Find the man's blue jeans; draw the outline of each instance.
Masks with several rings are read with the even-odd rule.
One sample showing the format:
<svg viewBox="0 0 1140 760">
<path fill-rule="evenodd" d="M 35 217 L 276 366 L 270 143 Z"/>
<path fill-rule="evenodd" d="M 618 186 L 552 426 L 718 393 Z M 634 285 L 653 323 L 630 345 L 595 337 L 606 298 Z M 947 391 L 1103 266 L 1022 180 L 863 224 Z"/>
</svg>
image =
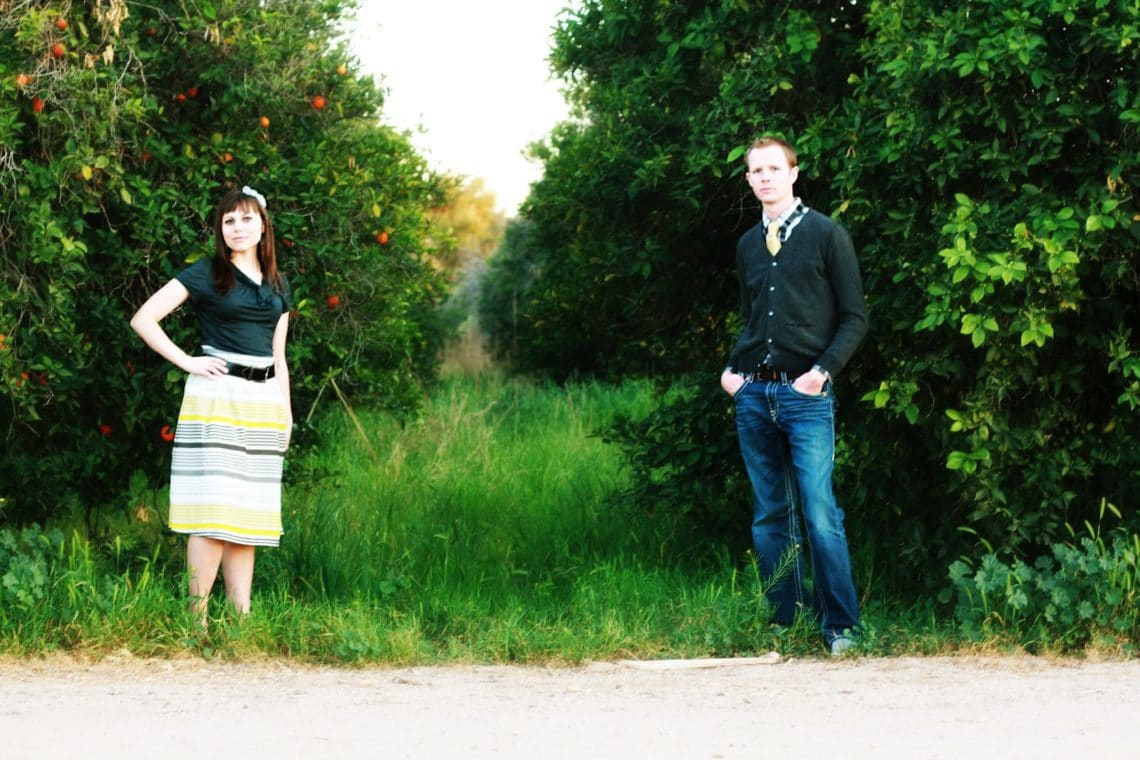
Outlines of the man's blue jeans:
<svg viewBox="0 0 1140 760">
<path fill-rule="evenodd" d="M 835 403 L 829 383 L 818 397 L 793 390 L 790 380 L 780 381 L 752 380 L 735 394 L 736 422 L 741 452 L 754 493 L 753 544 L 777 624 L 791 624 L 797 610 L 804 606 L 800 512 L 806 525 L 810 551 L 815 602 L 827 642 L 859 624 L 858 600 L 853 582 L 843 512 L 836 502 L 833 485 Z"/>
</svg>

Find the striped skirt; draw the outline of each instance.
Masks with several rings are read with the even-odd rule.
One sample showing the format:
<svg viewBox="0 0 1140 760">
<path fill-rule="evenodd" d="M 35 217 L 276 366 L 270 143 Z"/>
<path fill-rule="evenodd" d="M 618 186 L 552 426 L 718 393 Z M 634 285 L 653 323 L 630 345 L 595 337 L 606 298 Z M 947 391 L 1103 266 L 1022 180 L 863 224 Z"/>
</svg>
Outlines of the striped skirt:
<svg viewBox="0 0 1140 760">
<path fill-rule="evenodd" d="M 197 375 L 188 376 L 173 445 L 170 494 L 170 527 L 174 532 L 199 535 L 245 545 L 277 546 L 283 531 L 281 519 L 281 479 L 287 428 L 287 414 L 277 378 L 262 383 L 227 375 L 213 380 Z M 272 359 L 223 352 L 206 347 L 204 352 L 241 365 L 261 367 L 272 364 Z"/>
</svg>

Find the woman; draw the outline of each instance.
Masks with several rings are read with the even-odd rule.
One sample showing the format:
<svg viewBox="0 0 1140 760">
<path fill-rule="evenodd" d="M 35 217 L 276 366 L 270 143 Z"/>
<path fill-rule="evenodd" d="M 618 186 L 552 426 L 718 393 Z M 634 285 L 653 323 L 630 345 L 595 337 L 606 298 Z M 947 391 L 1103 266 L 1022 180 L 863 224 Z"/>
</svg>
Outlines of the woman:
<svg viewBox="0 0 1140 760">
<path fill-rule="evenodd" d="M 192 264 L 150 297 L 131 318 L 131 326 L 153 350 L 189 374 L 174 439 L 170 493 L 170 526 L 173 531 L 188 534 L 187 561 L 192 608 L 206 625 L 209 595 L 221 567 L 228 600 L 241 615 L 249 613 L 255 546 L 277 546 L 281 536 L 280 489 L 283 455 L 288 446 L 293 422 L 285 351 L 289 308 L 289 287 L 277 268 L 273 232 L 264 197 L 247 187 L 227 193 L 219 203 L 214 216 L 215 255 Z M 159 322 L 189 299 L 195 309 L 202 339 L 202 355 L 188 355 L 169 338 Z"/>
</svg>

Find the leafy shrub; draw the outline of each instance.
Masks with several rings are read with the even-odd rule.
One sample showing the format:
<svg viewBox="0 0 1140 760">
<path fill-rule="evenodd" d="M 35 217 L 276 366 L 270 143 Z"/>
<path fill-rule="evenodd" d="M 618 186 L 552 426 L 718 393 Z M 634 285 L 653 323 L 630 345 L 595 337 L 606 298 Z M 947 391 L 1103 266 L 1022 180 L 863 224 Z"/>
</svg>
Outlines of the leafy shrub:
<svg viewBox="0 0 1140 760">
<path fill-rule="evenodd" d="M 707 377 L 688 377 L 663 394 L 656 409 L 638 419 L 623 415 L 604 433 L 603 440 L 618 445 L 631 472 L 631 487 L 620 497 L 632 501 L 663 521 L 678 520 L 688 531 L 679 539 L 684 543 L 693 544 L 712 539 L 738 549 L 750 546 L 749 524 L 751 511 L 750 487 L 744 474 L 729 403 L 711 371 Z"/>
<path fill-rule="evenodd" d="M 50 574 L 54 559 L 59 553 L 63 544 L 63 536 L 58 530 L 44 531 L 37 525 L 32 525 L 19 530 L 0 529 L 0 618 L 12 613 L 27 612 L 46 598 L 50 590 L 51 579 Z"/>
<path fill-rule="evenodd" d="M 818 124 L 809 137 L 819 141 L 864 263 L 872 329 L 849 377 L 875 411 L 853 416 L 855 439 L 867 442 L 860 473 L 873 530 L 916 554 L 931 553 L 940 560 L 974 550 L 968 543 L 979 537 L 999 555 L 1029 559 L 1067 537 L 1067 526 L 1093 519 L 1102 498 L 1121 504 L 1140 487 L 1140 450 L 1134 418 L 1138 316 L 1140 225 L 1135 214 L 1135 185 L 1140 158 L 1140 112 L 1136 98 L 1140 60 L 1140 12 L 1135 3 L 1020 1 L 959 4 L 884 2 L 866 8 L 866 26 L 843 119 Z"/>
<path fill-rule="evenodd" d="M 1075 543 L 1054 543 L 1049 554 L 1037 558 L 1031 565 L 1019 559 L 1004 562 L 991 552 L 983 555 L 976 569 L 963 559 L 950 565 L 950 579 L 957 593 L 955 614 L 964 635 L 975 640 L 994 636 L 1030 648 L 1077 650 L 1092 644 L 1122 645 L 1133 652 L 1140 639 L 1140 535 L 1115 534 L 1107 544 L 1102 538 L 1086 536 Z"/>
</svg>

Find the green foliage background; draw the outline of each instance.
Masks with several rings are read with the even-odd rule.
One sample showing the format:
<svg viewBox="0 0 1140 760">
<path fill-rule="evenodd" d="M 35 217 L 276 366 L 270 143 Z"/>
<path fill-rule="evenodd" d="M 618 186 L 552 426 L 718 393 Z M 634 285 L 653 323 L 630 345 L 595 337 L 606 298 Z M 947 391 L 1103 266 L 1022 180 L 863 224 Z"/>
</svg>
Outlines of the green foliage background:
<svg viewBox="0 0 1140 760">
<path fill-rule="evenodd" d="M 553 66 L 567 81 L 579 118 L 558 128 L 535 152 L 546 170 L 524 206 L 525 238 L 512 239 L 492 264 L 483 301 L 484 325 L 526 324 L 526 330 L 491 330 L 497 351 L 521 370 L 690 379 L 691 390 L 664 403 L 659 413 L 616 430 L 637 473 L 635 495 L 648 509 L 670 504 L 699 513 L 706 529 L 748 508 L 728 414 L 715 382 L 736 330 L 735 241 L 760 213 L 739 172 L 744 147 L 761 132 L 783 133 L 801 148 L 799 196 L 849 227 L 861 258 L 872 332 L 841 381 L 840 486 L 862 571 L 878 583 L 916 590 L 942 584 L 950 561 L 980 544 L 999 553 L 1033 556 L 1094 514 L 1103 500 L 1123 506 L 1123 523 L 1136 526 L 1135 511 L 1127 508 L 1140 484 L 1140 448 L 1135 413 L 1140 403 L 1140 210 L 1135 193 L 1140 165 L 1140 6 L 1133 0 L 909 0 L 674 3 L 586 0 L 559 26 Z M 706 484 L 712 502 L 698 506 L 693 483 Z M 698 418 L 723 420 L 723 427 L 691 423 Z"/>
<path fill-rule="evenodd" d="M 402 135 L 379 123 L 383 96 L 371 78 L 354 75 L 341 26 L 352 6 L 343 0 L 194 0 L 140 4 L 102 0 L 91 3 L 12 1 L 0 4 L 0 335 L 0 427 L 5 453 L 0 475 L 1 520 L 47 519 L 79 504 L 88 512 L 117 502 L 134 474 L 162 481 L 169 458 L 159 430 L 175 420 L 183 377 L 143 345 L 126 326 L 131 313 L 150 293 L 193 259 L 212 252 L 208 215 L 224 190 L 249 183 L 267 196 L 276 231 L 280 263 L 295 292 L 290 351 L 296 416 L 302 421 L 331 379 L 348 395 L 400 412 L 416 407 L 441 338 L 435 311 L 443 286 L 425 260 L 429 209 L 443 197 L 443 185 Z M 165 324 L 175 341 L 192 351 L 197 338 L 192 319 L 172 317 Z"/>
</svg>

